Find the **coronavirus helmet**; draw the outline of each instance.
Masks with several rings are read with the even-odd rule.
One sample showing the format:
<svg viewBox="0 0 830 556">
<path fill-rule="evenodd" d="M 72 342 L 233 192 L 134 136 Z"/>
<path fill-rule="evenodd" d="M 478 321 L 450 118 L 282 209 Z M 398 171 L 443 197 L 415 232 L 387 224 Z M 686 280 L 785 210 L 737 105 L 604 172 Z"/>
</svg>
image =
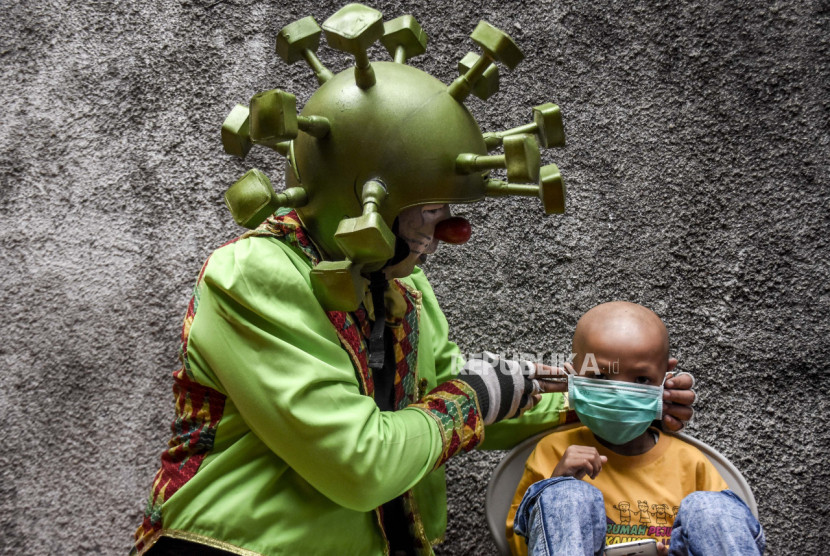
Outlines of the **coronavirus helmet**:
<svg viewBox="0 0 830 556">
<path fill-rule="evenodd" d="M 381 12 L 360 4 L 347 4 L 319 26 L 311 16 L 287 25 L 277 36 L 276 53 L 288 64 L 305 59 L 321 84 L 298 114 L 294 95 L 277 88 L 255 94 L 247 105 L 236 105 L 221 127 L 225 151 L 243 158 L 254 144 L 270 147 L 286 157 L 286 189 L 277 195 L 263 172 L 250 170 L 226 192 L 225 200 L 237 223 L 253 229 L 279 207 L 293 207 L 324 260 L 312 272 L 312 287 L 325 309 L 354 310 L 361 301 L 364 287 L 362 277 L 380 269 L 395 255 L 394 221 L 402 210 L 417 205 L 441 203 L 472 203 L 489 196 L 519 195 L 540 197 L 546 213 L 563 213 L 565 190 L 558 168 L 552 164 L 540 168 L 540 148 L 565 145 L 560 108 L 551 102 L 533 108 L 533 123 L 498 133 L 483 133 L 463 102 L 471 93 L 485 100 L 498 90 L 499 63 L 513 70 L 524 56 L 509 35 L 481 20 L 470 37 L 480 48 L 480 54 L 468 53 L 458 64 L 460 76 L 448 86 L 405 62 L 426 50 L 427 35 L 409 14 L 384 23 Z M 315 55 L 323 32 L 329 46 L 354 56 L 355 66 L 333 75 Z M 394 60 L 370 62 L 366 50 L 379 39 Z M 506 169 L 506 181 L 490 178 L 493 169 Z"/>
</svg>

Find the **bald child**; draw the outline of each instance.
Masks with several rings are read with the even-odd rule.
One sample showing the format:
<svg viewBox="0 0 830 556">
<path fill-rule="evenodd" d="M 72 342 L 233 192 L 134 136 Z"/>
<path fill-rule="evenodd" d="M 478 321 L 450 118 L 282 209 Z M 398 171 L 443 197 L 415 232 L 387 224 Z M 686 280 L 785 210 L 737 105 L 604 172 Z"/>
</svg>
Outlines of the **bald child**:
<svg viewBox="0 0 830 556">
<path fill-rule="evenodd" d="M 508 516 L 507 533 L 513 554 L 601 555 L 606 545 L 637 540 L 655 539 L 659 555 L 714 554 L 762 554 L 764 543 L 762 528 L 743 502 L 732 492 L 706 457 L 694 447 L 651 426 L 662 417 L 663 384 L 678 362 L 670 357 L 668 332 L 662 320 L 652 311 L 638 304 L 616 301 L 596 306 L 580 318 L 573 336 L 573 367 L 568 378 L 569 403 L 583 426 L 554 433 L 542 439 L 528 459 Z"/>
</svg>

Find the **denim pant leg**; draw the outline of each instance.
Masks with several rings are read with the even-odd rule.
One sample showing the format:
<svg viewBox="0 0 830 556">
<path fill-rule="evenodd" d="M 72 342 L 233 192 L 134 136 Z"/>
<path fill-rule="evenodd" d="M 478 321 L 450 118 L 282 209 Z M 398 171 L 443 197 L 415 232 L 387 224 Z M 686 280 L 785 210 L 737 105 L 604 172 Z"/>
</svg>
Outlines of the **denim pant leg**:
<svg viewBox="0 0 830 556">
<path fill-rule="evenodd" d="M 736 494 L 729 490 L 718 492 L 694 492 L 683 499 L 674 522 L 671 537 L 670 556 L 704 556 L 721 554 L 733 556 L 758 555 L 763 554 L 765 547 L 765 539 L 762 527 L 746 505 Z"/>
<path fill-rule="evenodd" d="M 526 538 L 529 556 L 594 556 L 602 554 L 605 545 L 606 525 L 605 507 L 602 495 L 599 490 L 586 482 L 569 477 L 555 477 L 534 483 L 526 493 L 517 511 L 514 524 L 514 532 Z"/>
</svg>

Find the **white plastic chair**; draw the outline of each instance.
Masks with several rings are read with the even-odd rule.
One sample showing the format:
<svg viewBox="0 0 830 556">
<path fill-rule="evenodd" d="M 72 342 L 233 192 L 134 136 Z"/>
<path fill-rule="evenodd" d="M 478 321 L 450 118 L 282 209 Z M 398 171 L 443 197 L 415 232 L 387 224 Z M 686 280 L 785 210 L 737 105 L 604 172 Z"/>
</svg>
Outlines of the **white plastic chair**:
<svg viewBox="0 0 830 556">
<path fill-rule="evenodd" d="M 549 434 L 580 426 L 580 423 L 573 423 L 539 433 L 521 442 L 510 451 L 494 470 L 487 489 L 485 507 L 487 523 L 494 542 L 500 555 L 509 556 L 510 551 L 505 532 L 505 523 L 514 494 L 523 474 L 525 462 L 540 439 Z M 757 519 L 758 516 L 756 500 L 746 480 L 737 468 L 724 456 L 707 444 L 681 433 L 673 433 L 677 437 L 697 448 L 708 458 L 726 482 L 730 490 L 736 493 L 748 506 Z"/>
</svg>

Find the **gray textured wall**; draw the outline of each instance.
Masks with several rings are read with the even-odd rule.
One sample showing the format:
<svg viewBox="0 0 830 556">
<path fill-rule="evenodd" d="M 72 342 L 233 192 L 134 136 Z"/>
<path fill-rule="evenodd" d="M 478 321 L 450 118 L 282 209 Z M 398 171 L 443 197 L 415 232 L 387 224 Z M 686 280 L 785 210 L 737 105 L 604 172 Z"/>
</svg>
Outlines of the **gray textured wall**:
<svg viewBox="0 0 830 556">
<path fill-rule="evenodd" d="M 544 154 L 544 161 L 558 163 L 569 186 L 568 215 L 544 218 L 532 199 L 493 200 L 458 210 L 474 222 L 474 241 L 463 247 L 445 246 L 426 268 L 462 348 L 567 351 L 569 334 L 581 311 L 608 299 L 627 299 L 651 306 L 666 319 L 681 366 L 698 376 L 700 400 L 693 432 L 732 458 L 754 487 L 772 554 L 800 554 L 830 542 L 824 520 L 830 508 L 827 415 L 828 308 L 828 101 L 828 4 L 823 1 L 732 2 L 498 1 L 397 1 L 369 2 L 390 17 L 412 12 L 433 39 L 428 53 L 414 63 L 448 83 L 460 56 L 473 47 L 467 36 L 481 17 L 510 32 L 528 56 L 514 73 L 505 72 L 503 91 L 486 103 L 473 98 L 468 104 L 486 131 L 525 123 L 532 105 L 550 100 L 562 105 L 569 146 Z M 340 7 L 338 2 L 218 1 L 79 2 L 35 0 L 4 3 L 0 20 L 0 257 L 2 268 L 0 339 L 0 554 L 123 553 L 129 548 L 171 419 L 170 373 L 176 366 L 177 333 L 195 275 L 211 249 L 239 233 L 220 201 L 225 188 L 252 165 L 278 179 L 282 162 L 259 149 L 244 163 L 223 155 L 217 131 L 230 106 L 276 85 L 298 94 L 301 105 L 316 87 L 311 72 L 300 64 L 287 68 L 273 53 L 274 34 L 285 24 L 310 13 L 321 21 Z M 501 453 L 475 453 L 450 462 L 450 525 L 442 555 L 491 553 L 482 512 L 485 482 Z M 346 67 L 346 58 L 325 48 L 321 57 L 335 70 Z"/>
</svg>

